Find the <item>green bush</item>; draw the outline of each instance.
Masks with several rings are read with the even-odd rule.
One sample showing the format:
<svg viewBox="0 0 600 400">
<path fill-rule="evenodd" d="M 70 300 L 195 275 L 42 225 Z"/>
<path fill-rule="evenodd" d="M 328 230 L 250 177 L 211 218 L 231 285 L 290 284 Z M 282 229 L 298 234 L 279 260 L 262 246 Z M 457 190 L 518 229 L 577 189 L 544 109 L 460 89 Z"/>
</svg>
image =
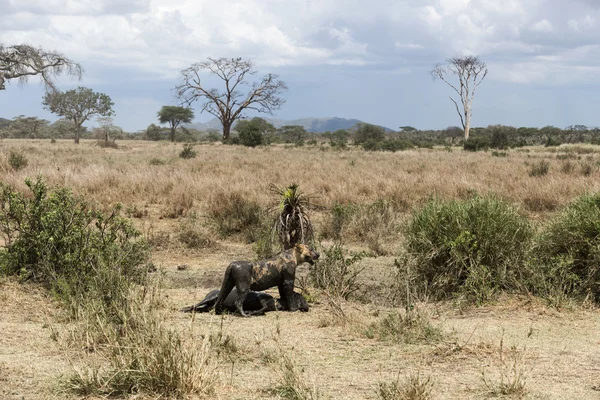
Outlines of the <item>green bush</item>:
<svg viewBox="0 0 600 400">
<path fill-rule="evenodd" d="M 195 158 L 197 154 L 195 150 L 193 149 L 193 145 L 188 143 L 187 143 L 183 145 L 183 150 L 180 152 L 179 157 L 184 159 L 188 159 Z"/>
<path fill-rule="evenodd" d="M 469 298 L 478 302 L 486 300 L 498 290 L 512 289 L 518 286 L 517 281 L 522 270 L 533 234 L 533 231 L 526 217 L 519 214 L 515 208 L 495 198 L 476 196 L 468 200 L 450 201 L 430 200 L 424 207 L 413 214 L 406 233 L 408 250 L 415 258 L 416 272 L 421 284 L 426 285 L 435 297 L 441 298 L 455 294 L 462 294 Z"/>
<path fill-rule="evenodd" d="M 368 141 L 376 142 L 380 142 L 384 140 L 386 136 L 385 130 L 379 126 L 369 124 L 361 123 L 356 131 L 354 135 L 354 144 L 358 145 L 362 144 Z"/>
<path fill-rule="evenodd" d="M 309 274 L 309 278 L 314 287 L 325 290 L 329 295 L 346 299 L 362 287 L 357 278 L 364 268 L 359 266 L 360 261 L 364 258 L 365 253 L 348 253 L 341 244 L 334 244 L 332 247 L 322 249 L 322 257 L 310 269 Z"/>
<path fill-rule="evenodd" d="M 463 142 L 463 149 L 466 151 L 476 152 L 477 151 L 486 151 L 490 148 L 490 143 L 488 139 L 484 137 L 479 136 L 471 137 Z"/>
<path fill-rule="evenodd" d="M 20 153 L 12 151 L 9 154 L 8 161 L 10 166 L 16 171 L 20 170 L 24 168 L 28 165 L 28 161 L 26 157 L 21 153 Z"/>
<path fill-rule="evenodd" d="M 600 302 L 600 248 L 600 192 L 592 195 L 584 195 L 571 203 L 561 212 L 549 221 L 537 237 L 534 252 L 540 275 L 545 277 L 545 282 L 539 282 L 545 291 L 550 290 L 557 294 L 558 290 L 569 296 L 575 296 L 583 298 L 589 296 L 596 302 Z"/>
<path fill-rule="evenodd" d="M 29 197 L 4 184 L 0 184 L 0 230 L 6 246 L 0 253 L 0 270 L 7 275 L 18 275 L 23 279 L 39 282 L 55 292 L 60 298 L 69 302 L 81 296 L 90 296 L 95 292 L 107 302 L 121 284 L 142 280 L 144 275 L 142 266 L 149 257 L 145 241 L 138 240 L 139 234 L 129 221 L 120 216 L 121 207 L 117 206 L 107 214 L 93 210 L 81 199 L 74 196 L 69 188 L 57 188 L 50 191 L 42 179 L 38 178 L 35 182 L 26 179 L 26 184 L 32 193 Z"/>
</svg>

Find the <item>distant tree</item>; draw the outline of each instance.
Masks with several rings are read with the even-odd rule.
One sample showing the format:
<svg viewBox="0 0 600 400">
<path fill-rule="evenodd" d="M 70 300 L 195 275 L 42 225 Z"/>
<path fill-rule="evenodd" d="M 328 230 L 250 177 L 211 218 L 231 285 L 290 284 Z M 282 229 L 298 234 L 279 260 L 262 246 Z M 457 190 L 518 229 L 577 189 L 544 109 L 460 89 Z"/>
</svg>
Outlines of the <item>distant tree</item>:
<svg viewBox="0 0 600 400">
<path fill-rule="evenodd" d="M 560 144 L 561 142 L 560 136 L 562 135 L 562 131 L 560 128 L 552 126 L 546 126 L 539 129 L 540 138 L 543 143 L 547 146 L 552 146 Z"/>
<path fill-rule="evenodd" d="M 434 79 L 440 79 L 453 89 L 459 96 L 459 100 L 462 106 L 462 111 L 455 99 L 450 96 L 451 101 L 453 102 L 459 115 L 464 132 L 464 138 L 468 140 L 472 114 L 472 105 L 476 89 L 481 83 L 488 73 L 488 69 L 485 63 L 480 60 L 478 56 L 465 56 L 463 57 L 454 57 L 446 60 L 446 64 L 437 64 L 430 73 Z M 458 85 L 450 82 L 451 75 L 458 77 Z"/>
<path fill-rule="evenodd" d="M 350 135 L 348 131 L 344 129 L 340 129 L 333 132 L 329 135 L 330 137 L 330 145 L 333 147 L 337 147 L 342 148 L 346 147 L 348 139 Z"/>
<path fill-rule="evenodd" d="M 175 142 L 175 134 L 177 127 L 184 123 L 191 123 L 194 117 L 194 113 L 192 109 L 183 107 L 175 106 L 163 106 L 159 112 L 157 113 L 160 123 L 169 123 L 170 129 L 170 138 L 171 142 Z"/>
<path fill-rule="evenodd" d="M 463 137 L 464 133 L 463 129 L 459 127 L 455 126 L 450 126 L 443 130 L 442 133 L 443 136 L 450 139 L 451 146 L 455 145 L 454 144 L 455 139 L 457 139 Z"/>
<path fill-rule="evenodd" d="M 417 131 L 417 129 L 411 126 L 402 126 L 400 127 L 399 127 L 402 132 L 412 132 Z"/>
<path fill-rule="evenodd" d="M 59 119 L 50 125 L 49 129 L 49 133 L 50 137 L 55 139 L 58 138 L 73 138 L 77 129 L 75 123 L 67 119 Z"/>
<path fill-rule="evenodd" d="M 26 44 L 10 46 L 5 46 L 0 43 L 0 90 L 5 90 L 6 83 L 13 79 L 17 79 L 22 84 L 26 83 L 29 77 L 38 75 L 47 89 L 56 90 L 54 83 L 54 78 L 59 75 L 65 73 L 80 79 L 83 71 L 79 64 L 67 58 L 60 53 L 52 51 L 49 52 Z"/>
<path fill-rule="evenodd" d="M 281 137 L 284 143 L 293 143 L 299 146 L 303 146 L 305 141 L 308 134 L 306 130 L 303 126 L 297 125 L 287 125 L 281 127 L 277 130 L 277 134 Z"/>
<path fill-rule="evenodd" d="M 588 132 L 588 127 L 584 125 L 570 125 L 565 128 L 564 132 L 567 136 L 566 143 L 584 142 L 584 134 Z"/>
<path fill-rule="evenodd" d="M 159 141 L 167 137 L 168 136 L 167 131 L 166 133 L 167 128 L 163 128 L 158 125 L 154 124 L 152 124 L 148 126 L 143 135 L 145 140 Z"/>
<path fill-rule="evenodd" d="M 113 143 L 117 136 L 122 135 L 123 131 L 120 127 L 114 125 L 114 119 L 109 116 L 99 116 L 96 120 L 100 126 L 95 131 L 96 135 L 99 136 L 98 139 L 103 141 L 105 146 L 108 146 L 112 137 Z"/>
<path fill-rule="evenodd" d="M 97 116 L 111 116 L 115 113 L 112 108 L 114 104 L 109 96 L 105 94 L 94 92 L 91 88 L 79 87 L 76 89 L 72 89 L 65 92 L 47 92 L 43 100 L 44 108 L 55 114 L 68 119 L 74 122 L 76 127 L 75 144 L 79 143 L 81 127 L 90 117 Z"/>
<path fill-rule="evenodd" d="M 368 124 L 360 124 L 354 135 L 354 142 L 357 146 L 369 141 L 374 143 L 383 141 L 385 138 L 385 131 L 382 127 L 374 125 Z"/>
<path fill-rule="evenodd" d="M 201 112 L 206 111 L 219 119 L 223 127 L 223 137 L 225 141 L 229 140 L 231 128 L 236 120 L 244 118 L 244 112 L 248 110 L 271 114 L 282 106 L 285 100 L 279 96 L 287 87 L 283 81 L 279 80 L 277 75 L 270 73 L 266 75 L 259 81 L 249 83 L 245 80 L 256 73 L 252 61 L 235 58 L 230 59 L 224 58 L 209 58 L 205 61 L 194 64 L 181 72 L 180 82 L 175 89 L 182 104 L 189 106 L 196 101 L 203 101 Z M 215 88 L 210 89 L 205 87 L 200 77 L 200 71 L 206 71 L 222 80 L 225 87 L 222 91 Z M 248 88 L 245 94 L 241 92 L 244 85 Z"/>
<path fill-rule="evenodd" d="M 503 150 L 510 147 L 511 140 L 516 139 L 516 135 L 517 131 L 514 127 L 502 125 L 490 125 L 487 129 L 490 136 L 490 148 Z"/>
<path fill-rule="evenodd" d="M 275 127 L 264 119 L 257 117 L 250 120 L 239 120 L 234 129 L 238 132 L 240 144 L 250 147 L 254 147 L 260 145 L 267 144 L 268 135 L 275 131 Z"/>
<path fill-rule="evenodd" d="M 28 117 L 21 115 L 14 118 L 9 126 L 9 133 L 12 137 L 19 138 L 37 138 L 44 137 L 46 134 L 45 129 L 49 126 L 49 121 L 35 117 Z"/>
</svg>

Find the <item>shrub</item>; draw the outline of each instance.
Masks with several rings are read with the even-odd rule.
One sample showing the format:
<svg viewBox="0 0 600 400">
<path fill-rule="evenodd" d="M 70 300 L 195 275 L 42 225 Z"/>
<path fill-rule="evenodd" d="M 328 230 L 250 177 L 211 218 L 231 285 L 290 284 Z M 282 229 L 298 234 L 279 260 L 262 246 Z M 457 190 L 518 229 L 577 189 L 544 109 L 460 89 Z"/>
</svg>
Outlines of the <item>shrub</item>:
<svg viewBox="0 0 600 400">
<path fill-rule="evenodd" d="M 544 282 L 538 282 L 538 288 L 544 291 L 554 291 L 558 288 L 567 295 L 573 295 L 581 298 L 589 296 L 596 302 L 600 302 L 600 270 L 598 266 L 600 262 L 600 192 L 592 195 L 584 195 L 566 206 L 564 210 L 549 221 L 537 238 L 534 250 L 539 277 L 544 277 Z"/>
<path fill-rule="evenodd" d="M 113 140 L 99 140 L 96 142 L 97 146 L 104 148 L 109 148 L 118 149 L 119 147 L 117 143 Z"/>
<path fill-rule="evenodd" d="M 377 151 L 381 150 L 381 146 L 382 142 L 372 139 L 368 139 L 361 143 L 362 147 L 365 151 Z"/>
<path fill-rule="evenodd" d="M 178 238 L 181 243 L 192 249 L 200 249 L 213 247 L 217 244 L 208 233 L 203 228 L 199 222 L 194 216 L 186 217 L 179 227 Z"/>
<path fill-rule="evenodd" d="M 208 213 L 216 225 L 218 232 L 223 236 L 228 236 L 241 233 L 246 235 L 249 240 L 255 241 L 254 232 L 261 224 L 263 213 L 259 204 L 253 200 L 249 200 L 243 195 L 237 192 L 218 192 L 210 197 L 208 203 Z"/>
<path fill-rule="evenodd" d="M 358 276 L 364 269 L 358 265 L 364 256 L 364 253 L 352 253 L 348 256 L 346 256 L 347 251 L 340 244 L 336 244 L 328 248 L 323 248 L 321 257 L 311 268 L 309 272 L 309 278 L 314 287 L 325 290 L 330 296 L 341 297 L 345 299 L 361 288 L 358 280 Z"/>
<path fill-rule="evenodd" d="M 402 151 L 414 148 L 414 145 L 410 141 L 402 139 L 389 139 L 381 142 L 380 148 L 383 150 L 388 151 L 394 152 L 398 151 Z M 427 147 L 427 145 L 420 146 L 418 147 Z M 419 143 L 422 144 L 424 143 Z"/>
<path fill-rule="evenodd" d="M 24 168 L 28 165 L 28 161 L 26 157 L 21 153 L 20 153 L 12 151 L 9 154 L 8 161 L 10 166 L 16 171 L 20 170 Z"/>
<path fill-rule="evenodd" d="M 277 215 L 272 229 L 278 234 L 279 241 L 285 249 L 291 248 L 297 243 L 309 243 L 313 240 L 314 232 L 312 222 L 308 211 L 314 207 L 311 196 L 305 194 L 300 191 L 298 184 L 293 183 L 284 189 L 281 189 L 274 185 L 270 185 L 269 190 L 276 196 L 277 200 L 276 207 L 271 208 L 277 208 Z"/>
<path fill-rule="evenodd" d="M 348 236 L 355 238 L 362 243 L 366 243 L 369 249 L 379 255 L 383 255 L 388 254 L 383 244 L 386 238 L 394 237 L 397 231 L 396 215 L 393 208 L 387 200 L 379 198 L 372 203 L 360 206 L 356 208 L 348 227 L 347 232 Z"/>
<path fill-rule="evenodd" d="M 82 199 L 74 197 L 69 188 L 49 190 L 42 179 L 35 181 L 25 180 L 32 196 L 27 196 L 4 184 L 0 184 L 0 227 L 6 248 L 0 255 L 0 270 L 9 275 L 16 275 L 39 282 L 51 289 L 62 299 L 75 304 L 79 297 L 90 296 L 94 293 L 107 302 L 118 288 L 131 282 L 141 281 L 145 275 L 143 265 L 148 257 L 147 247 L 144 241 L 138 240 L 139 234 L 129 221 L 120 216 L 121 207 L 117 206 L 107 214 L 90 209 Z"/>
<path fill-rule="evenodd" d="M 376 337 L 380 340 L 387 340 L 400 343 L 414 344 L 419 343 L 431 343 L 441 340 L 442 334 L 440 329 L 432 325 L 427 317 L 423 312 L 416 310 L 411 310 L 404 313 L 397 311 L 393 311 L 373 323 L 367 328 L 366 335 L 371 338 Z"/>
<path fill-rule="evenodd" d="M 581 174 L 586 177 L 592 175 L 592 174 L 594 171 L 594 166 L 588 163 L 584 163 L 582 164 L 581 165 Z"/>
<path fill-rule="evenodd" d="M 423 378 L 418 374 L 409 376 L 404 382 L 400 382 L 399 378 L 390 382 L 380 382 L 377 389 L 378 400 L 427 400 L 431 399 L 432 386 L 431 377 Z"/>
<path fill-rule="evenodd" d="M 375 143 L 383 141 L 385 138 L 385 130 L 381 127 L 374 125 L 368 124 L 360 124 L 354 135 L 354 144 L 359 145 L 369 141 L 375 142 Z"/>
<path fill-rule="evenodd" d="M 471 137 L 463 142 L 463 149 L 466 151 L 476 152 L 477 151 L 487 151 L 490 146 L 489 140 L 487 138 L 480 136 Z"/>
<path fill-rule="evenodd" d="M 239 132 L 239 144 L 249 147 L 254 147 L 259 146 L 263 144 L 263 136 L 260 130 L 249 129 L 243 130 Z"/>
<path fill-rule="evenodd" d="M 195 150 L 193 149 L 193 145 L 188 143 L 187 143 L 183 145 L 183 150 L 180 152 L 179 157 L 184 159 L 188 159 L 195 158 L 197 154 Z"/>
<path fill-rule="evenodd" d="M 356 212 L 357 206 L 353 204 L 344 204 L 336 202 L 330 210 L 326 220 L 322 234 L 325 238 L 330 238 L 338 242 L 342 241 L 342 233 L 349 223 L 353 214 Z"/>
<path fill-rule="evenodd" d="M 159 313 L 153 305 L 158 299 L 145 295 L 153 290 L 141 290 L 129 296 L 128 301 L 117 308 L 118 322 L 112 323 L 106 320 L 104 307 L 98 307 L 88 299 L 84 299 L 85 312 L 82 316 L 84 323 L 77 325 L 72 335 L 75 340 L 84 347 L 85 353 L 81 354 L 87 362 L 83 365 L 73 365 L 74 373 L 69 377 L 67 385 L 73 391 L 86 397 L 93 395 L 104 397 L 129 397 L 126 395 L 153 394 L 155 398 L 187 398 L 191 394 L 209 394 L 213 391 L 215 379 L 215 350 L 210 341 L 209 336 L 205 335 L 203 340 L 198 340 L 198 334 L 190 328 L 188 332 L 180 332 L 164 323 L 166 316 Z M 98 356 L 102 362 L 91 359 Z M 70 343 L 70 349 L 74 343 Z"/>
<path fill-rule="evenodd" d="M 515 208 L 495 198 L 476 196 L 466 200 L 450 201 L 430 200 L 424 207 L 413 214 L 406 233 L 408 251 L 415 257 L 416 273 L 421 283 L 427 285 L 434 296 L 440 298 L 457 293 L 461 293 L 479 302 L 487 299 L 497 290 L 514 288 L 526 258 L 526 253 L 533 234 L 532 229 L 526 217 L 519 214 Z"/>
<path fill-rule="evenodd" d="M 157 166 L 161 165 L 165 165 L 166 163 L 166 161 L 162 159 L 154 157 L 155 158 L 150 159 L 149 164 L 152 165 Z"/>
<path fill-rule="evenodd" d="M 544 176 L 549 172 L 550 165 L 548 161 L 544 160 L 540 160 L 540 161 L 535 163 L 530 167 L 529 176 L 533 177 L 537 177 Z"/>
</svg>

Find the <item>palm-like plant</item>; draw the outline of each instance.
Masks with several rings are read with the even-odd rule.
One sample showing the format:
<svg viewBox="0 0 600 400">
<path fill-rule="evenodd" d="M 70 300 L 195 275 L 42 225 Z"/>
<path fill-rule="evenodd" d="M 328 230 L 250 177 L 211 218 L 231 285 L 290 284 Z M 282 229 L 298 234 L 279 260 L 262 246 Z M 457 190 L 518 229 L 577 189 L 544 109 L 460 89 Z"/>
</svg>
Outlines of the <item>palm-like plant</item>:
<svg viewBox="0 0 600 400">
<path fill-rule="evenodd" d="M 289 249 L 298 243 L 306 243 L 312 241 L 313 237 L 313 227 L 307 211 L 314 207 L 311 197 L 300 192 L 298 188 L 298 184 L 293 183 L 285 189 L 281 189 L 271 183 L 269 190 L 281 199 L 278 205 L 278 214 L 273 227 L 273 233 L 276 232 L 284 249 Z"/>
</svg>

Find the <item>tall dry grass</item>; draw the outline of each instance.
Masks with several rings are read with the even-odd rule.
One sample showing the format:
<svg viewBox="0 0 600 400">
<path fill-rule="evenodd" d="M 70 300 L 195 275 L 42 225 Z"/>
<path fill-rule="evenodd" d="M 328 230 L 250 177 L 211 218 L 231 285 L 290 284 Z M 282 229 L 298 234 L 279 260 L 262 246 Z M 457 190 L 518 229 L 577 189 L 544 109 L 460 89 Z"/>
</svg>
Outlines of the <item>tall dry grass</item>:
<svg viewBox="0 0 600 400">
<path fill-rule="evenodd" d="M 118 149 L 100 148 L 92 141 L 84 141 L 78 146 L 68 141 L 49 142 L 40 140 L 4 140 L 0 145 L 0 180 L 24 190 L 24 177 L 43 175 L 49 184 L 67 185 L 87 199 L 104 207 L 119 202 L 129 206 L 146 207 L 149 211 L 148 219 L 180 217 L 192 211 L 203 217 L 209 216 L 221 204 L 215 203 L 215 195 L 225 192 L 230 196 L 238 196 L 266 208 L 271 201 L 268 185 L 272 183 L 282 187 L 296 181 L 307 193 L 317 196 L 316 202 L 325 207 L 324 211 L 315 214 L 313 218 L 319 223 L 334 204 L 372 204 L 383 198 L 397 213 L 402 213 L 434 196 L 443 199 L 468 198 L 475 192 L 482 194 L 492 193 L 521 207 L 533 217 L 544 217 L 585 192 L 600 190 L 599 172 L 595 168 L 588 174 L 579 173 L 565 174 L 562 167 L 564 160 L 558 160 L 555 153 L 543 148 L 535 148 L 509 152 L 509 157 L 492 157 L 491 153 L 418 149 L 396 153 L 380 152 L 365 152 L 361 150 L 335 151 L 329 148 L 273 146 L 258 148 L 213 144 L 196 146 L 197 158 L 185 160 L 178 157 L 182 146 L 164 142 L 122 141 Z M 29 164 L 18 172 L 8 166 L 7 158 L 12 150 L 25 155 Z M 549 163 L 549 173 L 540 177 L 530 177 L 531 165 L 542 160 Z M 593 152 L 586 155 L 586 164 L 595 165 L 600 159 L 600 154 Z M 354 232 L 355 240 L 359 240 L 359 231 Z M 158 158 L 165 163 L 155 163 Z"/>
</svg>

